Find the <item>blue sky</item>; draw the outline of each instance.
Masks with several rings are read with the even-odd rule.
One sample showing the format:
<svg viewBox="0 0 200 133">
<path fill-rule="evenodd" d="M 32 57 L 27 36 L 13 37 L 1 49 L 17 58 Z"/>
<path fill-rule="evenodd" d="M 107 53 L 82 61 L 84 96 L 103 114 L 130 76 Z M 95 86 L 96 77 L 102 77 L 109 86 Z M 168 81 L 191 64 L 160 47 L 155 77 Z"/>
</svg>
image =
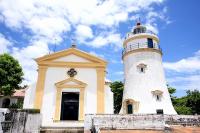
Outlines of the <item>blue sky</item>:
<svg viewBox="0 0 200 133">
<path fill-rule="evenodd" d="M 177 96 L 181 96 L 185 94 L 186 89 L 200 89 L 200 32 L 200 25 L 199 27 L 200 17 L 199 10 L 200 1 L 196 0 L 178 0 L 174 1 L 170 0 L 126 0 L 122 1 L 116 0 L 58 0 L 2 0 L 0 3 L 0 54 L 7 52 L 14 56 L 19 61 L 23 68 L 25 74 L 24 78 L 25 78 L 24 84 L 29 84 L 36 81 L 37 75 L 37 66 L 33 59 L 52 52 L 69 48 L 74 39 L 78 48 L 105 59 L 109 62 L 107 70 L 108 71 L 107 78 L 113 81 L 118 80 L 123 80 L 123 64 L 121 60 L 122 42 L 126 33 L 130 31 L 135 24 L 136 20 L 140 18 L 143 24 L 147 26 L 148 29 L 158 34 L 160 40 L 160 44 L 163 50 L 163 63 L 168 84 L 176 88 L 177 90 Z"/>
</svg>

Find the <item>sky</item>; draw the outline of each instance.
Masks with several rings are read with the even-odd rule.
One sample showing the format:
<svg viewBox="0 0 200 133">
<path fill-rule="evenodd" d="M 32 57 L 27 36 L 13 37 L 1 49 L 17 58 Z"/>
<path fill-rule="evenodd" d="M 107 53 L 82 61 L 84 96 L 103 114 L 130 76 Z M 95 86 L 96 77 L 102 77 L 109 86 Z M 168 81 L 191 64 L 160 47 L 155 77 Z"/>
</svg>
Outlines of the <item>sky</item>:
<svg viewBox="0 0 200 133">
<path fill-rule="evenodd" d="M 49 0 L 0 0 L 0 54 L 8 53 L 18 60 L 23 69 L 24 75 L 24 80 L 23 84 L 31 84 L 37 81 L 37 65 L 33 58 L 41 57 L 41 56 L 69 48 L 75 42 L 78 48 L 91 54 L 95 55 L 108 61 L 107 72 L 107 79 L 114 81 L 123 81 L 123 61 L 121 60 L 122 44 L 126 33 L 132 30 L 139 17 L 141 22 L 150 30 L 156 33 L 160 39 L 160 44 L 163 51 L 163 63 L 167 84 L 177 89 L 176 96 L 181 96 L 185 95 L 185 90 L 191 90 L 196 89 L 200 90 L 200 15 L 199 0 L 122 0 Z"/>
</svg>

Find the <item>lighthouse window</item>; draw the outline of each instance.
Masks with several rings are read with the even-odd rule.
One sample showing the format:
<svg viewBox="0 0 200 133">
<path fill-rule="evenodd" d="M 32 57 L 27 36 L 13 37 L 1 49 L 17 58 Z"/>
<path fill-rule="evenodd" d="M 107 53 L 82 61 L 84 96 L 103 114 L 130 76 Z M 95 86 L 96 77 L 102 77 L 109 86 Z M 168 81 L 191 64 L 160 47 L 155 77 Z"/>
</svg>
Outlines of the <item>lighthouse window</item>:
<svg viewBox="0 0 200 133">
<path fill-rule="evenodd" d="M 163 109 L 157 109 L 156 112 L 158 114 L 163 114 Z"/>
<path fill-rule="evenodd" d="M 162 96 L 163 92 L 160 90 L 155 90 L 153 91 L 152 92 L 153 96 L 155 97 L 156 101 L 161 101 Z"/>
<path fill-rule="evenodd" d="M 144 68 L 142 66 L 140 71 L 143 72 L 144 72 Z"/>
<path fill-rule="evenodd" d="M 160 101 L 160 96 L 158 95 L 156 95 L 156 100 L 159 101 Z"/>
<path fill-rule="evenodd" d="M 143 64 L 139 64 L 137 67 L 140 73 L 145 73 L 145 68 L 146 70 L 147 65 Z"/>
</svg>

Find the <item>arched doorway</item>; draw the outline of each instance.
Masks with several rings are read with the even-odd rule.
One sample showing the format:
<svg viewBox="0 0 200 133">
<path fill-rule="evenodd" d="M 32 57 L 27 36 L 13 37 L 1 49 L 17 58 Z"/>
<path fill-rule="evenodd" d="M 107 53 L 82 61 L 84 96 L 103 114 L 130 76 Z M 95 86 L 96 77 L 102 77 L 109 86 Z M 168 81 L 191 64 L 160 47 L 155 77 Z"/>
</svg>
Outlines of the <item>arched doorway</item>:
<svg viewBox="0 0 200 133">
<path fill-rule="evenodd" d="M 2 108 L 8 108 L 10 104 L 10 99 L 9 98 L 5 98 L 2 103 Z"/>
<path fill-rule="evenodd" d="M 123 113 L 126 114 L 132 114 L 137 113 L 139 106 L 139 102 L 132 99 L 126 99 L 125 101 L 124 99 L 123 106 Z"/>
</svg>

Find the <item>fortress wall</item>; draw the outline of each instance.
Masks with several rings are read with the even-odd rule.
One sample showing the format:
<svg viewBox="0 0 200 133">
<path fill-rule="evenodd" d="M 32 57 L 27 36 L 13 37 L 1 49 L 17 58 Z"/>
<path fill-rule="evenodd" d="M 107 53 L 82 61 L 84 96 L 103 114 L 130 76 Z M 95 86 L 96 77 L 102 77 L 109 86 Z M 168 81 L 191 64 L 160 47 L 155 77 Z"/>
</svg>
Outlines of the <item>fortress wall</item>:
<svg viewBox="0 0 200 133">
<path fill-rule="evenodd" d="M 166 127 L 168 127 L 167 124 L 169 125 L 169 127 L 173 125 L 192 126 L 200 126 L 200 115 L 166 115 L 146 114 L 133 114 L 129 115 L 117 114 L 111 114 L 113 115 L 107 114 L 96 115 L 92 114 L 88 114 L 85 116 L 84 127 L 85 133 L 90 133 L 91 130 L 95 132 L 98 132 L 99 130 L 106 129 L 114 130 L 129 129 L 127 130 L 134 129 L 146 129 L 161 130 L 165 130 Z"/>
</svg>

